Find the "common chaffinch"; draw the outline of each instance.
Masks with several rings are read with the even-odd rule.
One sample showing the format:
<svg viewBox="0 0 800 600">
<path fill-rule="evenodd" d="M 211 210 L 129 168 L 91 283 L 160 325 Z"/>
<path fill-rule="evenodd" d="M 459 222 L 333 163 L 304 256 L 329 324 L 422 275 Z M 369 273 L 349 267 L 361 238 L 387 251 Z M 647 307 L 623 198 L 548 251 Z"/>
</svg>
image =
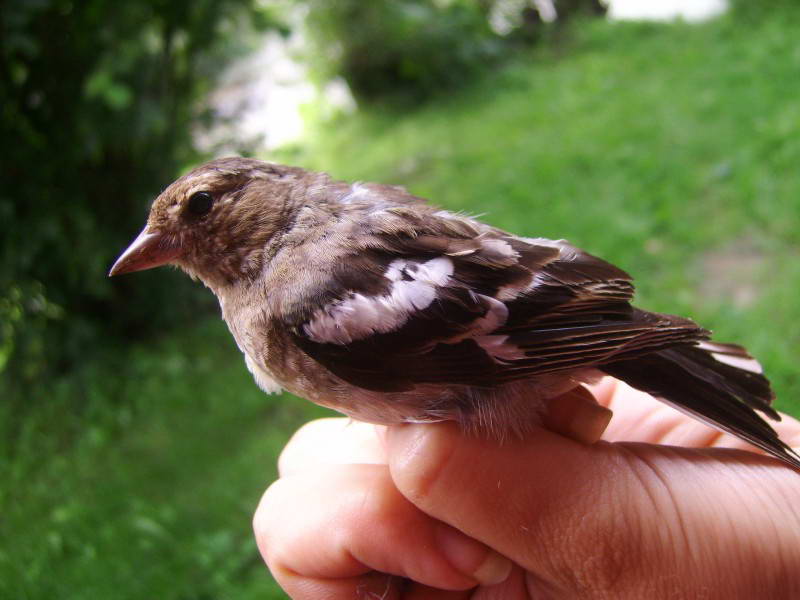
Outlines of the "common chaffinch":
<svg viewBox="0 0 800 600">
<path fill-rule="evenodd" d="M 362 421 L 383 424 L 452 420 L 495 436 L 521 435 L 541 418 L 548 401 L 608 373 L 723 431 L 731 433 L 798 468 L 800 460 L 758 413 L 779 420 L 771 404 L 774 396 L 759 364 L 741 346 L 711 342 L 708 332 L 689 319 L 641 310 L 629 304 L 635 291 L 628 273 L 564 241 L 516 236 L 467 216 L 440 209 L 396 186 L 336 181 L 323 173 L 246 158 L 222 158 L 200 166 L 169 185 L 154 201 L 145 228 L 112 266 L 111 276 L 173 263 L 210 288 L 257 384 L 266 392 L 288 391 Z"/>
</svg>

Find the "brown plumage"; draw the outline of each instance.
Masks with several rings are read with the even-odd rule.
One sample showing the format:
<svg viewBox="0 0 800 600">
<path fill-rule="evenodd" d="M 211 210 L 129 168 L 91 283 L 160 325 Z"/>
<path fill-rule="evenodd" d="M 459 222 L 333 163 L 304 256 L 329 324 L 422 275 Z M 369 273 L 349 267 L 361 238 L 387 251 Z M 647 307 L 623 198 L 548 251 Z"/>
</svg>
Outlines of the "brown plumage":
<svg viewBox="0 0 800 600">
<path fill-rule="evenodd" d="M 685 318 L 642 311 L 629 304 L 635 290 L 627 273 L 561 240 L 518 237 L 465 216 L 442 211 L 396 187 L 333 181 L 327 175 L 251 159 L 225 158 L 203 165 L 173 183 L 155 200 L 145 229 L 112 267 L 111 275 L 172 263 L 201 280 L 219 297 L 222 313 L 258 384 L 266 391 L 287 390 L 361 420 L 377 423 L 426 422 L 449 419 L 502 436 L 509 432 L 521 433 L 539 418 L 546 401 L 582 383 L 608 373 L 799 468 L 800 461 L 756 411 L 779 420 L 771 405 L 773 393 L 757 362 L 740 346 L 710 342 L 708 332 Z"/>
</svg>

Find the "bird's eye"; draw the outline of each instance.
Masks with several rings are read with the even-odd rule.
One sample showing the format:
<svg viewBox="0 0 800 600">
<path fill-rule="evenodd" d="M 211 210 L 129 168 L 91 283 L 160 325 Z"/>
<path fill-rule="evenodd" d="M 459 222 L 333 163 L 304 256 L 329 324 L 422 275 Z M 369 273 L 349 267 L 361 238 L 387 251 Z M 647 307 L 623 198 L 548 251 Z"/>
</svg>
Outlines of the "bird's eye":
<svg viewBox="0 0 800 600">
<path fill-rule="evenodd" d="M 188 211 L 192 214 L 199 217 L 207 214 L 210 210 L 213 204 L 213 198 L 211 194 L 204 191 L 193 193 L 188 202 Z"/>
</svg>

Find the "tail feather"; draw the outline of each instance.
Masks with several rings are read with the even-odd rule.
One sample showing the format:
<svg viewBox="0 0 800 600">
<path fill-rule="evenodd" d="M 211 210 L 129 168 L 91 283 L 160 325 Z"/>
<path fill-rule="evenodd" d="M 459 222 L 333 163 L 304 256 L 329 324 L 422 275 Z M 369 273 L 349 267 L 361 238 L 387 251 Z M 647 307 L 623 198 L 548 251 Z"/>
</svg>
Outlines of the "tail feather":
<svg viewBox="0 0 800 600">
<path fill-rule="evenodd" d="M 775 457 L 799 469 L 800 457 L 786 444 L 780 440 L 776 432 L 756 411 L 760 411 L 774 420 L 780 420 L 780 415 L 770 406 L 774 396 L 767 378 L 762 375 L 760 365 L 740 346 L 705 341 L 692 345 L 680 345 L 633 359 L 610 363 L 601 367 L 606 373 L 624 381 L 633 387 L 651 394 L 680 410 L 721 430 L 735 435 Z"/>
</svg>

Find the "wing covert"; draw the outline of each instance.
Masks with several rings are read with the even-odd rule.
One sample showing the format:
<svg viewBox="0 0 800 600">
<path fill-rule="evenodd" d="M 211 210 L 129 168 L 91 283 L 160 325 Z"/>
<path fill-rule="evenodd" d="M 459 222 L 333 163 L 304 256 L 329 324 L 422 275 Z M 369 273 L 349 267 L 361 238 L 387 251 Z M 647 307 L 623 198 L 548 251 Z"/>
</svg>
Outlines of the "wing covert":
<svg viewBox="0 0 800 600">
<path fill-rule="evenodd" d="M 391 234 L 375 235 L 375 224 L 365 223 L 374 235 L 359 237 L 372 243 L 353 251 L 354 264 L 345 259 L 318 286 L 338 291 L 310 293 L 306 297 L 321 299 L 288 324 L 298 346 L 340 378 L 366 389 L 383 391 L 408 390 L 421 383 L 490 386 L 550 371 L 593 366 L 633 352 L 646 352 L 702 336 L 702 331 L 689 320 L 657 316 L 633 309 L 628 302 L 634 293 L 630 276 L 614 266 L 561 241 L 516 237 L 471 221 L 457 229 L 448 223 L 436 231 L 436 219 L 429 219 L 424 228 L 413 222 L 408 232 L 392 222 Z M 369 266 L 358 263 L 370 255 Z M 349 273 L 354 267 L 361 275 Z"/>
</svg>

